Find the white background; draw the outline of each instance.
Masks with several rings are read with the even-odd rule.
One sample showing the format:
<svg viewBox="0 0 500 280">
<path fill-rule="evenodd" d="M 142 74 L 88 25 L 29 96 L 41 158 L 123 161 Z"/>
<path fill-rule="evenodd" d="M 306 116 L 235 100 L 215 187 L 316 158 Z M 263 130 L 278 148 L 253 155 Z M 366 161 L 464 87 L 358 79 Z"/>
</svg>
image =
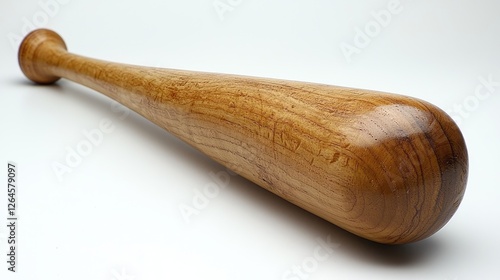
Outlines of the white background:
<svg viewBox="0 0 500 280">
<path fill-rule="evenodd" d="M 0 5 L 0 167 L 0 279 L 103 279 L 107 280 L 190 279 L 500 279 L 500 191 L 499 186 L 500 88 L 497 84 L 478 98 L 475 91 L 483 79 L 500 82 L 500 3 L 495 0 L 471 1 L 419 1 L 401 0 L 397 12 L 378 30 L 373 26 L 374 14 L 388 7 L 390 0 L 340 1 L 326 0 L 308 1 L 220 0 L 233 8 L 221 14 L 214 9 L 215 0 L 114 1 L 42 0 L 38 1 L 3 1 Z M 49 27 L 62 35 L 70 51 L 92 57 L 135 64 L 299 80 L 399 93 L 427 100 L 446 110 L 458 121 L 468 145 L 470 160 L 469 182 L 465 197 L 456 214 L 442 230 L 424 241 L 404 246 L 384 246 L 360 239 L 296 207 L 238 176 L 231 176 L 229 184 L 187 223 L 178 207 L 193 205 L 193 197 L 214 180 L 208 174 L 227 171 L 222 167 L 136 114 L 113 110 L 111 101 L 90 90 L 63 80 L 52 86 L 34 86 L 24 78 L 17 64 L 17 39 L 35 27 Z M 7 272 L 6 163 L 10 160 L 18 163 L 18 273 Z M 76 166 L 59 181 L 52 167 L 55 162 L 65 163 L 67 152 L 86 139 L 81 131 L 97 129 L 102 119 L 111 119 L 114 129 Z M 326 260 L 312 260 L 319 240 L 329 238 L 337 245 Z M 356 27 L 363 31 L 367 27 L 372 31 L 369 44 L 355 43 Z M 288 270 L 306 265 L 307 274 L 284 277 Z M 341 50 L 341 44 L 359 47 L 357 53 L 347 56 Z"/>
</svg>

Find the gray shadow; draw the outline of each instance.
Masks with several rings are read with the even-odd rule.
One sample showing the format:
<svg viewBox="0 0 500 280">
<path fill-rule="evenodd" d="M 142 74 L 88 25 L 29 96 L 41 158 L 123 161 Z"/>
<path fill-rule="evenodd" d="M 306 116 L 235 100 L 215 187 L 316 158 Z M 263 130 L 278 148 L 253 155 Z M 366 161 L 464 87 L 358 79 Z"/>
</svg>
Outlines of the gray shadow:
<svg viewBox="0 0 500 280">
<path fill-rule="evenodd" d="M 335 251 L 346 257 L 354 259 L 359 262 L 363 262 L 387 266 L 416 266 L 429 261 L 433 255 L 438 255 L 440 248 L 439 243 L 435 238 L 431 237 L 421 241 L 409 244 L 401 245 L 387 245 L 381 244 L 364 239 L 346 231 L 323 219 L 302 209 L 243 178 L 239 178 L 231 181 L 231 189 L 256 204 L 260 207 L 265 208 L 269 215 L 273 215 L 291 224 L 295 224 L 299 230 L 309 233 L 312 240 L 319 237 L 324 239 L 330 234 L 331 241 L 340 245 Z"/>
</svg>

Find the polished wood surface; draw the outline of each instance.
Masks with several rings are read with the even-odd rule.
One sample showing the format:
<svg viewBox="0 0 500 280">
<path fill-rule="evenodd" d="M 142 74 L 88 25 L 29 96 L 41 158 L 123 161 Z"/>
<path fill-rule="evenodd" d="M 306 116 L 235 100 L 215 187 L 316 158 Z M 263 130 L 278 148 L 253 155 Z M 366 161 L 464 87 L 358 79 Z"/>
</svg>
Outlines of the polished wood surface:
<svg viewBox="0 0 500 280">
<path fill-rule="evenodd" d="M 399 244 L 421 240 L 438 231 L 454 214 L 464 195 L 468 171 L 468 157 L 464 140 L 457 126 L 448 115 L 438 108 L 422 100 L 394 94 L 309 83 L 219 74 L 144 67 L 107 62 L 68 53 L 62 38 L 51 30 L 39 29 L 26 36 L 19 50 L 19 63 L 24 74 L 34 82 L 44 84 L 52 83 L 62 77 L 94 89 L 125 105 L 198 149 L 218 162 L 277 195 L 357 235 L 380 243 Z"/>
</svg>

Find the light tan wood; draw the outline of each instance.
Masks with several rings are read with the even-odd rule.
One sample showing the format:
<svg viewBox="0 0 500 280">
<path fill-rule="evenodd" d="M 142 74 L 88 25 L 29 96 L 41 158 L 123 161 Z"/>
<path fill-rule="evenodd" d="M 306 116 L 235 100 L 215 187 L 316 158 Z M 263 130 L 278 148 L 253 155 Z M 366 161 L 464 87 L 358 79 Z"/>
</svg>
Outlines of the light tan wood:
<svg viewBox="0 0 500 280">
<path fill-rule="evenodd" d="M 68 53 L 62 38 L 51 30 L 41 29 L 28 34 L 20 47 L 19 62 L 22 70 L 28 78 L 37 83 L 51 83 L 62 77 L 92 88 L 125 105 L 198 149 L 212 158 L 273 193 L 357 235 L 380 243 L 397 244 L 412 242 L 428 237 L 445 225 L 458 208 L 464 194 L 468 171 L 468 158 L 464 140 L 458 127 L 446 113 L 429 103 L 409 97 L 372 91 L 309 83 L 135 66 L 92 59 Z"/>
</svg>

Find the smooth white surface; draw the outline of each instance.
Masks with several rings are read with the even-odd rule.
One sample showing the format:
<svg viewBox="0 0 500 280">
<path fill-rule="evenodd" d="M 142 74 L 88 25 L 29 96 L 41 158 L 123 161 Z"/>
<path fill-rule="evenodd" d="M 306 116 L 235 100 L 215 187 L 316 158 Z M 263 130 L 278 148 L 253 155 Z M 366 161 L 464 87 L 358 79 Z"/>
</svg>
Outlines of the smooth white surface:
<svg viewBox="0 0 500 280">
<path fill-rule="evenodd" d="M 38 1 L 3 1 L 0 5 L 0 162 L 0 279 L 103 279 L 107 280 L 192 279 L 500 279 L 500 191 L 499 187 L 500 85 L 496 83 L 490 93 L 481 90 L 480 100 L 474 93 L 482 78 L 500 82 L 500 5 L 498 1 L 441 1 L 429 2 L 401 0 L 398 5 L 388 1 L 308 1 L 220 0 L 232 7 L 221 20 L 213 5 L 216 1 L 153 1 L 42 0 Z M 136 114 L 113 106 L 111 100 L 66 80 L 52 86 L 34 86 L 25 80 L 17 64 L 17 46 L 13 39 L 31 28 L 30 23 L 53 29 L 62 35 L 72 52 L 107 60 L 162 67 L 241 74 L 316 82 L 399 93 L 425 99 L 448 111 L 459 121 L 469 149 L 470 163 L 469 182 L 465 198 L 457 213 L 443 229 L 427 240 L 406 246 L 383 246 L 360 239 L 284 201 L 238 176 L 229 176 L 229 183 L 186 223 L 179 209 L 183 205 L 192 205 L 197 192 L 207 191 L 214 182 L 209 173 L 225 174 L 225 169 Z M 6 255 L 6 164 L 9 159 L 18 163 L 19 188 L 18 273 L 7 272 Z M 55 162 L 64 163 L 69 148 L 75 148 L 86 139 L 82 131 L 97 129 L 105 118 L 112 123 L 113 132 L 105 133 L 101 143 L 60 181 L 51 167 Z M 373 14 L 394 4 L 398 10 L 376 33 L 348 62 L 340 47 L 342 43 L 355 44 L 356 27 L 362 29 L 372 24 Z M 330 237 L 335 246 L 323 259 L 317 260 L 318 240 Z M 286 272 L 303 263 L 310 272 L 293 276 Z M 58 3 L 44 9 L 40 3 Z M 461 116 L 457 106 L 464 108 Z"/>
</svg>

